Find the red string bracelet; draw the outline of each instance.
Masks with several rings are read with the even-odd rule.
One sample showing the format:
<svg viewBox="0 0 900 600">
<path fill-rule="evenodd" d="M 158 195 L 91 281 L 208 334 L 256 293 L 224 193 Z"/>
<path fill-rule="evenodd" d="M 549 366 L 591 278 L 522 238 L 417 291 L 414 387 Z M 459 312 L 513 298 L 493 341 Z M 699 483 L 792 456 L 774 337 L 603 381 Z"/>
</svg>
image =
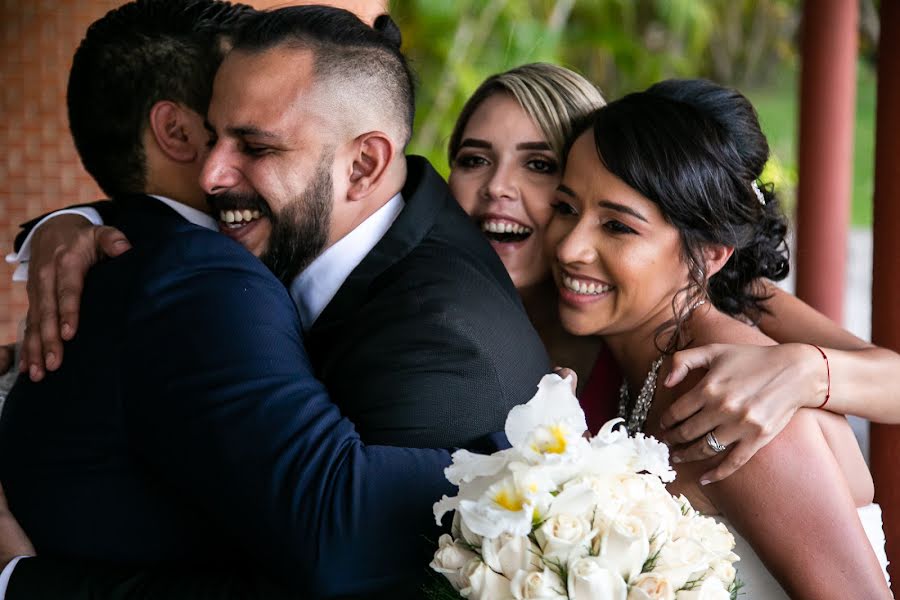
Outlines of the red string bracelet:
<svg viewBox="0 0 900 600">
<path fill-rule="evenodd" d="M 826 405 L 830 398 L 830 389 L 831 385 L 830 376 L 830 367 L 827 355 L 820 347 L 814 344 L 809 344 L 818 350 L 825 362 L 826 367 L 827 379 L 827 386 L 825 398 L 821 405 L 820 404 L 817 408 L 821 409 Z"/>
</svg>

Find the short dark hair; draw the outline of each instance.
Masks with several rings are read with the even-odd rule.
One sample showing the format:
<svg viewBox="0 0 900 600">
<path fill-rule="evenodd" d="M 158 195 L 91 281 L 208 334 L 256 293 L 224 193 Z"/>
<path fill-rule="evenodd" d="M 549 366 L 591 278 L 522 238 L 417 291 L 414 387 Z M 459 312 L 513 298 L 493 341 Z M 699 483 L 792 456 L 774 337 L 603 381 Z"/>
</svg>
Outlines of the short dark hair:
<svg viewBox="0 0 900 600">
<path fill-rule="evenodd" d="M 343 83 L 353 81 L 358 84 L 359 92 L 384 114 L 394 118 L 399 127 L 405 144 L 411 135 L 415 111 L 414 78 L 405 56 L 401 52 L 401 33 L 389 15 L 380 15 L 371 28 L 348 10 L 318 5 L 302 5 L 261 12 L 247 21 L 235 37 L 233 50 L 249 52 L 261 52 L 283 45 L 311 50 L 314 56 L 314 76 L 323 79 L 333 78 Z"/>
<path fill-rule="evenodd" d="M 242 18 L 257 12 L 252 7 L 216 0 L 136 0 L 111 11 L 91 25 L 75 53 L 68 83 L 67 100 L 70 130 L 84 166 L 107 195 L 113 196 L 144 191 L 146 183 L 146 160 L 142 140 L 151 107 L 159 101 L 168 100 L 180 103 L 204 116 L 211 97 L 212 81 L 226 49 L 223 36 L 231 34 Z"/>
<path fill-rule="evenodd" d="M 765 310 L 762 303 L 767 297 L 755 283 L 761 278 L 783 280 L 789 269 L 785 239 L 787 225 L 772 186 L 757 182 L 768 159 L 770 151 L 753 106 L 741 93 L 705 80 L 668 80 L 613 102 L 595 112 L 576 129 L 575 137 L 591 129 L 599 158 L 609 171 L 659 206 L 666 220 L 680 231 L 684 260 L 690 267 L 691 284 L 686 290 L 685 311 L 675 317 L 676 340 L 690 307 L 705 294 L 718 309 L 730 315 L 743 315 L 755 321 Z M 721 270 L 707 280 L 696 268 L 703 265 L 702 248 L 704 244 L 721 244 L 734 247 L 734 253 Z M 759 189 L 763 201 L 758 197 L 753 185 Z"/>
</svg>

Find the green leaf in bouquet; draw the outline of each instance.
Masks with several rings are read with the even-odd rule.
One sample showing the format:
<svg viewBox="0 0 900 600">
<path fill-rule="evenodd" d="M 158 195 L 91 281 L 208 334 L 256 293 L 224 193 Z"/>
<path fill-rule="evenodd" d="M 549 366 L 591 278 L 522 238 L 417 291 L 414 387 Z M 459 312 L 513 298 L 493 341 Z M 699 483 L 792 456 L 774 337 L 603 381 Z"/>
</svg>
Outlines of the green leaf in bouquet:
<svg viewBox="0 0 900 600">
<path fill-rule="evenodd" d="M 454 589 L 452 585 L 444 576 L 429 569 L 427 579 L 421 590 L 422 596 L 425 600 L 459 600 L 463 597 Z"/>
</svg>

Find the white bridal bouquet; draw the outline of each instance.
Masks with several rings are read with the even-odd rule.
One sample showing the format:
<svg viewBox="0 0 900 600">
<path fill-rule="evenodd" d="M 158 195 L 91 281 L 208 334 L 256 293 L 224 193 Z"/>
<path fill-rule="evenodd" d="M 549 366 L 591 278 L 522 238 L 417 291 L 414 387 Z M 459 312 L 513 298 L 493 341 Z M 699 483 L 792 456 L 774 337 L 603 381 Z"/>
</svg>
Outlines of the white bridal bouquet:
<svg viewBox="0 0 900 600">
<path fill-rule="evenodd" d="M 725 526 L 695 512 L 685 497 L 673 498 L 664 486 L 675 478 L 665 445 L 640 433 L 633 437 L 617 425 L 622 419 L 610 420 L 593 439 L 584 437 L 587 427 L 584 414 L 572 392 L 570 380 L 551 375 L 544 376 L 532 401 L 511 410 L 504 429 L 512 447 L 488 456 L 458 450 L 445 472 L 449 481 L 460 488 L 457 497 L 444 497 L 433 506 L 438 524 L 447 511 L 455 511 L 451 535 L 442 535 L 430 567 L 445 577 L 458 596 L 474 599 L 647 600 L 728 600 L 736 595 L 734 539 Z"/>
</svg>

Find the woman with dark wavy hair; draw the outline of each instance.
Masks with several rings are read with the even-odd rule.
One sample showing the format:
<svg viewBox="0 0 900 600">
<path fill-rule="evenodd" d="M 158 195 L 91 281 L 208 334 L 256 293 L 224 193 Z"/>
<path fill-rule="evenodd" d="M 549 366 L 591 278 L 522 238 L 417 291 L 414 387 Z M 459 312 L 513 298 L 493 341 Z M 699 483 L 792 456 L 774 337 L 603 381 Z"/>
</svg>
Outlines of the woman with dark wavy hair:
<svg viewBox="0 0 900 600">
<path fill-rule="evenodd" d="M 773 189 L 758 182 L 769 151 L 752 106 L 741 94 L 705 81 L 668 81 L 611 103 L 593 113 L 575 132 L 547 234 L 547 244 L 556 250 L 552 268 L 559 295 L 560 317 L 565 328 L 576 335 L 601 335 L 625 374 L 619 397 L 619 412 L 629 429 L 661 436 L 660 417 L 669 405 L 701 379 L 692 375 L 674 389 L 655 384 L 669 373 L 675 351 L 714 343 L 768 345 L 776 343 L 754 326 L 765 311 L 766 289 L 758 281 L 783 279 L 787 274 L 786 225 Z M 719 482 L 697 481 L 723 457 L 676 465 L 678 476 L 670 491 L 685 494 L 701 512 L 720 515 L 738 536 L 739 575 L 752 598 L 889 598 L 879 508 L 872 504 L 873 483 L 845 417 L 821 410 L 805 409 L 798 411 L 784 431 L 735 474 Z M 712 432 L 709 446 L 725 448 L 733 439 L 718 440 Z"/>
</svg>

